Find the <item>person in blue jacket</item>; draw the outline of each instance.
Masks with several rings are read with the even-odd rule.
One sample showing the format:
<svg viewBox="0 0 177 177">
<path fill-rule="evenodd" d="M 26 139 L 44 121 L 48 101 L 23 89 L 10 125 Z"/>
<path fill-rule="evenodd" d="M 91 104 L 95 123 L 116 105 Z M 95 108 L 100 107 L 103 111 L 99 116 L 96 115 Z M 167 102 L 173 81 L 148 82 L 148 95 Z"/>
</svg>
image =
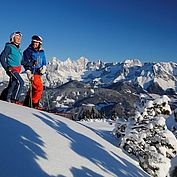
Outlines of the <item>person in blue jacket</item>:
<svg viewBox="0 0 177 177">
<path fill-rule="evenodd" d="M 5 47 L 0 56 L 0 61 L 7 74 L 10 78 L 9 82 L 8 87 L 3 90 L 1 94 L 0 99 L 5 101 L 12 102 L 17 104 L 21 104 L 19 101 L 19 99 L 24 82 L 19 73 L 21 72 L 21 66 L 22 54 L 20 48 L 20 44 L 22 35 L 21 32 L 15 32 L 10 35 L 10 42 L 9 42 L 5 44 Z"/>
<path fill-rule="evenodd" d="M 39 102 L 41 98 L 43 91 L 43 85 L 41 77 L 46 71 L 46 59 L 44 51 L 42 47 L 42 37 L 37 35 L 33 35 L 32 38 L 31 43 L 27 49 L 23 52 L 23 57 L 22 64 L 24 67 L 28 78 L 32 85 L 32 98 L 30 98 L 30 89 L 28 92 L 24 102 L 24 105 L 33 107 L 37 109 L 41 109 L 39 105 Z M 30 99 L 32 99 L 32 105 L 28 105 L 30 104 Z"/>
</svg>

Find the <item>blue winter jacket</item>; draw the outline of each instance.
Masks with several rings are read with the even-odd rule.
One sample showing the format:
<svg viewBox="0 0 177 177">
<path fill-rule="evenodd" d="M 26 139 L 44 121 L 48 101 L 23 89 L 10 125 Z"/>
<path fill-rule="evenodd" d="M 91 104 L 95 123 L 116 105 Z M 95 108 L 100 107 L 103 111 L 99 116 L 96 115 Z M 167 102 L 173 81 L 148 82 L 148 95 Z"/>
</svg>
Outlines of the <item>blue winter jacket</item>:
<svg viewBox="0 0 177 177">
<path fill-rule="evenodd" d="M 39 69 L 44 65 L 46 65 L 46 59 L 45 54 L 43 49 L 36 50 L 30 45 L 23 53 L 22 65 L 24 66 L 25 70 L 29 70 L 34 74 L 40 74 Z"/>
<path fill-rule="evenodd" d="M 18 67 L 21 66 L 22 56 L 21 50 L 16 45 L 12 43 L 6 43 L 5 47 L 0 56 L 0 61 L 3 67 L 6 71 L 10 68 L 14 67 Z"/>
</svg>

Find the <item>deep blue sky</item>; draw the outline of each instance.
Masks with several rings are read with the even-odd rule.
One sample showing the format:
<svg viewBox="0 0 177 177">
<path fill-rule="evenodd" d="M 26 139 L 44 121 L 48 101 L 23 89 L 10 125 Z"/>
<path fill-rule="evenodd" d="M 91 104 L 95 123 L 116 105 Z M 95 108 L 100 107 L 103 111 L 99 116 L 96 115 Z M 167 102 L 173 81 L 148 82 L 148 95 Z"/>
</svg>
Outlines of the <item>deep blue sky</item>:
<svg viewBox="0 0 177 177">
<path fill-rule="evenodd" d="M 43 45 L 48 59 L 55 56 L 61 60 L 64 60 L 70 57 L 75 60 L 82 56 L 84 56 L 91 60 L 101 59 L 108 62 L 115 61 L 122 61 L 126 59 L 132 59 L 137 58 L 143 61 L 177 61 L 177 0 L 32 0 L 28 1 L 24 0 L 1 0 L 0 17 L 0 50 L 2 50 L 5 42 L 9 40 L 9 34 L 14 31 L 18 30 L 23 33 L 23 37 L 21 47 L 23 51 L 29 44 L 31 36 L 34 34 L 38 34 L 42 36 L 44 41 Z"/>
</svg>

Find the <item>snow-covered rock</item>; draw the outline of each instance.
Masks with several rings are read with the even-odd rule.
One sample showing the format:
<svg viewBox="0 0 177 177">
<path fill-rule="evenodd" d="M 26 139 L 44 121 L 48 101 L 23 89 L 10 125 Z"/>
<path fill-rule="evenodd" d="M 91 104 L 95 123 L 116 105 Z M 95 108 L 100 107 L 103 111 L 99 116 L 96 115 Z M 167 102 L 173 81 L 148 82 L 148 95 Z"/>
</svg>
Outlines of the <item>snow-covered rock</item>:
<svg viewBox="0 0 177 177">
<path fill-rule="evenodd" d="M 0 82 L 7 81 L 8 81 L 9 78 L 2 66 L 0 66 Z"/>
</svg>

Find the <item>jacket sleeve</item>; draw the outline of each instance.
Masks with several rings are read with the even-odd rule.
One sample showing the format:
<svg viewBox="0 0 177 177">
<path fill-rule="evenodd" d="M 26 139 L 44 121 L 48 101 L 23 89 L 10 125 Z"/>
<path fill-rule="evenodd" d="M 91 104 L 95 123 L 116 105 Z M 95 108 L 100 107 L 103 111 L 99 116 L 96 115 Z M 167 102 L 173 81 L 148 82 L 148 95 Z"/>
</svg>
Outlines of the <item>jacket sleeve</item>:
<svg viewBox="0 0 177 177">
<path fill-rule="evenodd" d="M 7 60 L 8 62 L 8 56 L 11 52 L 11 48 L 8 46 L 6 46 L 2 52 L 0 56 L 0 61 L 4 69 L 7 71 L 9 66 Z"/>
<path fill-rule="evenodd" d="M 31 57 L 31 53 L 28 49 L 24 51 L 23 54 L 23 58 L 21 63 L 25 69 L 26 70 L 30 70 L 31 66 L 33 66 L 34 61 L 32 61 Z"/>
<path fill-rule="evenodd" d="M 46 61 L 45 52 L 43 51 L 42 66 L 45 65 L 46 67 Z"/>
</svg>

